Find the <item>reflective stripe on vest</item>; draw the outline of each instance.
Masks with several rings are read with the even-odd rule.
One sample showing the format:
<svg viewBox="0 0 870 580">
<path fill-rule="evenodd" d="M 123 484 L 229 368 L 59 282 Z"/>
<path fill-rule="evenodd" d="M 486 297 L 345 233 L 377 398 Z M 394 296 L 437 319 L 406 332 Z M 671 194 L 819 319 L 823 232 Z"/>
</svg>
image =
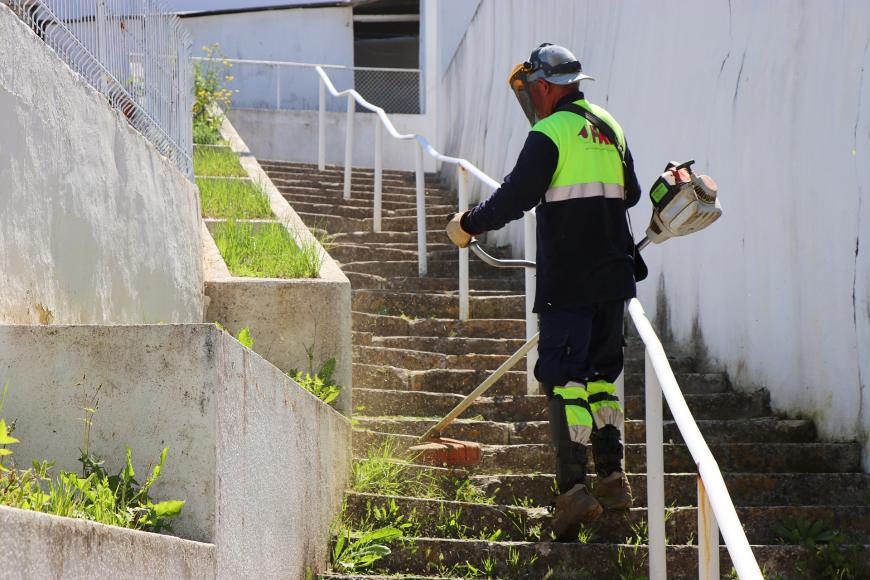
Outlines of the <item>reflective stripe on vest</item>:
<svg viewBox="0 0 870 580">
<path fill-rule="evenodd" d="M 544 134 L 556 145 L 558 152 L 558 162 L 545 198 L 549 202 L 598 197 L 614 199 L 624 199 L 624 180 L 622 160 L 617 149 L 596 127 L 583 117 L 569 111 L 559 111 L 536 123 L 532 129 Z M 621 145 L 625 146 L 624 134 L 620 126 L 606 110 L 581 99 L 574 103 L 592 112 L 610 126 Z"/>
<path fill-rule="evenodd" d="M 545 200 L 548 202 L 554 202 L 581 198 L 602 197 L 614 199 L 625 199 L 624 186 L 617 184 L 595 182 L 590 183 L 583 183 L 558 187 L 552 187 L 545 193 Z"/>
</svg>

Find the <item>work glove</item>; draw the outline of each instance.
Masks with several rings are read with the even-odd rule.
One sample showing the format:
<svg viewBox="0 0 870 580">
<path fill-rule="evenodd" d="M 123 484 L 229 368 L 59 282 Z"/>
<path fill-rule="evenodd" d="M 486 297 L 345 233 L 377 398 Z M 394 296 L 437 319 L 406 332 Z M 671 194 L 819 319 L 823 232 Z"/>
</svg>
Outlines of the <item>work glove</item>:
<svg viewBox="0 0 870 580">
<path fill-rule="evenodd" d="M 454 213 L 449 216 L 449 220 L 446 227 L 446 232 L 451 242 L 460 248 L 466 248 L 472 240 L 472 235 L 466 232 L 461 225 L 461 219 L 464 213 Z"/>
</svg>

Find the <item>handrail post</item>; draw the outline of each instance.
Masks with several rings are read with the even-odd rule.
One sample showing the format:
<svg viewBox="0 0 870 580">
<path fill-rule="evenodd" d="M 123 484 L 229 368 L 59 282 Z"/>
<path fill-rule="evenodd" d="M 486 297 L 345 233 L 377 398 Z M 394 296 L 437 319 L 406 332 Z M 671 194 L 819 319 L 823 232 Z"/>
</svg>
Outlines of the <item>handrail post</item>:
<svg viewBox="0 0 870 580">
<path fill-rule="evenodd" d="M 645 352 L 645 395 L 646 411 L 645 418 L 646 446 L 647 510 L 649 538 L 648 550 L 649 556 L 649 580 L 666 580 L 666 546 L 664 512 L 665 508 L 664 483 L 662 389 L 655 371 L 648 347 Z"/>
<path fill-rule="evenodd" d="M 418 241 L 418 268 L 419 276 L 423 277 L 427 276 L 428 269 L 427 258 L 427 241 L 425 201 L 425 179 L 423 159 L 423 151 L 422 146 L 418 143 L 416 149 L 415 159 L 416 181 L 416 205 L 417 219 Z"/>
<path fill-rule="evenodd" d="M 351 198 L 352 153 L 353 145 L 353 132 L 355 105 L 356 105 L 353 95 L 349 93 L 347 97 L 346 132 L 345 157 L 343 199 L 347 200 Z"/>
<path fill-rule="evenodd" d="M 326 87 L 323 79 L 318 73 L 319 83 L 319 105 L 318 128 L 318 168 L 321 172 L 325 170 L 325 119 L 326 97 Z"/>
<path fill-rule="evenodd" d="M 697 479 L 698 497 L 698 540 L 699 580 L 718 580 L 720 576 L 719 551 L 719 527 L 707 492 L 703 480 L 699 474 Z"/>
<path fill-rule="evenodd" d="M 527 340 L 538 333 L 538 317 L 533 313 L 536 283 L 534 270 L 527 268 L 524 274 L 525 288 L 526 336 Z M 524 258 L 528 261 L 536 261 L 536 226 L 535 215 L 531 212 L 526 212 L 523 219 L 524 229 Z M 534 395 L 539 393 L 539 385 L 534 375 L 534 370 L 538 357 L 536 349 L 529 352 L 526 358 L 527 394 Z"/>
<path fill-rule="evenodd" d="M 468 320 L 470 315 L 469 282 L 469 252 L 468 248 L 459 248 L 459 320 Z M 461 216 L 468 208 L 468 184 L 469 177 L 468 173 L 460 163 L 457 167 L 458 189 L 458 210 Z"/>
<path fill-rule="evenodd" d="M 373 115 L 374 119 L 375 144 L 374 157 L 374 180 L 373 203 L 373 232 L 382 232 L 382 130 L 380 120 L 377 115 Z"/>
</svg>

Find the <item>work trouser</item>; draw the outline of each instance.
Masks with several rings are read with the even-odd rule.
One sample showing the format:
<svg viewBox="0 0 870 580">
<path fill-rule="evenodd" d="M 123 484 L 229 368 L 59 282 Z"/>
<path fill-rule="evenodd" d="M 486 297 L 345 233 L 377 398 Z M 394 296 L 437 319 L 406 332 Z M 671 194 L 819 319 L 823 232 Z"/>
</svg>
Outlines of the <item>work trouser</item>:
<svg viewBox="0 0 870 580">
<path fill-rule="evenodd" d="M 534 373 L 547 394 L 551 437 L 555 453 L 557 482 L 560 494 L 580 483 L 586 483 L 587 447 L 591 440 L 597 475 L 603 477 L 622 469 L 623 448 L 619 428 L 623 420 L 623 410 L 616 395 L 614 382 L 623 370 L 623 339 L 624 301 L 619 300 L 586 307 L 577 312 L 551 311 L 539 314 L 540 338 L 538 348 L 539 359 Z"/>
</svg>

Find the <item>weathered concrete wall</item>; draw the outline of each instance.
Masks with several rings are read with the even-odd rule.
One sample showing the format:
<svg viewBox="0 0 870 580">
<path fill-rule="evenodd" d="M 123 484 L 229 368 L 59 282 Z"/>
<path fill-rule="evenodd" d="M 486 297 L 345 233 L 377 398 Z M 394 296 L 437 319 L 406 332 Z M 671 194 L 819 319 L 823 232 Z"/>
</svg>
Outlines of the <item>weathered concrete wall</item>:
<svg viewBox="0 0 870 580">
<path fill-rule="evenodd" d="M 263 109 L 233 109 L 228 113 L 231 121 L 254 154 L 261 159 L 287 161 L 316 164 L 318 160 L 318 111 L 279 111 Z M 354 132 L 353 167 L 374 167 L 374 134 L 377 117 L 373 114 L 357 112 L 354 116 Z M 382 142 L 382 160 L 384 169 L 413 171 L 415 166 L 415 142 L 395 140 L 384 131 Z M 344 164 L 346 133 L 346 113 L 326 112 L 326 164 Z M 390 114 L 390 118 L 400 133 L 418 133 L 429 137 L 434 134 L 430 120 L 426 115 Z M 434 171 L 436 165 L 430 156 L 424 155 L 426 171 Z M 341 108 L 346 112 L 346 101 Z"/>
<path fill-rule="evenodd" d="M 57 469 L 76 469 L 84 432 L 82 407 L 93 406 L 92 398 L 97 391 L 97 408 L 91 432 L 91 452 L 105 459 L 109 472 L 118 472 L 129 444 L 137 474 L 142 475 L 155 463 L 163 446 L 169 448 L 167 464 L 151 495 L 156 499 L 183 499 L 187 503 L 173 529 L 182 537 L 216 544 L 217 577 L 304 578 L 305 568 L 319 569 L 326 561 L 329 525 L 340 507 L 350 464 L 350 422 L 290 380 L 284 373 L 211 324 L 131 326 L 0 326 L 0 384 L 10 384 L 3 415 L 16 421 L 14 456 L 19 465 L 29 465 L 32 458 L 57 460 Z"/>
<path fill-rule="evenodd" d="M 209 543 L 213 539 L 215 511 L 215 398 L 216 380 L 213 338 L 207 325 L 161 325 L 132 327 L 94 326 L 0 326 L 0 384 L 10 385 L 3 414 L 9 419 L 17 418 L 15 436 L 22 442 L 13 447 L 13 457 L 20 466 L 29 466 L 32 459 L 56 460 L 58 469 L 81 470 L 77 459 L 84 444 L 83 408 L 91 406 L 94 395 L 99 403 L 92 423 L 90 452 L 106 460 L 106 468 L 115 474 L 123 465 L 126 445 L 131 447 L 135 469 L 140 475 L 157 462 L 164 446 L 169 448 L 166 465 L 151 495 L 158 499 L 183 499 L 187 503 L 174 528 L 181 537 Z"/>
<path fill-rule="evenodd" d="M 4 290 L 0 294 L 0 323 L 120 323 L 201 321 L 203 304 L 198 201 L 195 188 L 109 105 L 105 99 L 69 68 L 4 5 L 0 4 L 0 125 L 2 132 L 0 151 L 0 263 Z"/>
<path fill-rule="evenodd" d="M 5 546 L 0 552 L 0 580 L 64 578 L 119 578 L 160 579 L 175 578 L 208 580 L 216 578 L 216 561 L 214 545 L 98 524 L 87 521 L 54 516 L 0 506 L 0 545 Z"/>
<path fill-rule="evenodd" d="M 725 214 L 709 231 L 645 251 L 652 275 L 640 290 L 649 311 L 667 312 L 665 323 L 678 341 L 699 349 L 724 366 L 738 384 L 768 386 L 775 409 L 815 418 L 822 435 L 830 439 L 870 437 L 870 197 L 870 117 L 867 104 L 870 93 L 870 3 L 712 1 L 655 3 L 554 0 L 534 2 L 483 0 L 446 76 L 448 153 L 469 158 L 497 178 L 510 171 L 529 128 L 505 82 L 512 65 L 525 60 L 533 47 L 544 41 L 570 46 L 596 81 L 583 84 L 589 99 L 608 108 L 625 128 L 642 183 L 649 186 L 668 160 L 692 158 L 719 182 Z M 635 229 L 641 235 L 650 207 L 646 198 L 633 213 Z M 522 244 L 520 227 L 496 236 L 500 241 Z M 870 442 L 865 447 L 865 467 L 870 469 Z"/>
<path fill-rule="evenodd" d="M 210 264 L 206 272 L 207 320 L 219 322 L 234 334 L 249 326 L 254 342 L 254 350 L 284 371 L 294 368 L 308 371 L 308 349 L 313 349 L 314 362 L 317 366 L 331 357 L 336 357 L 335 380 L 343 388 L 335 407 L 348 416 L 351 411 L 352 389 L 352 327 L 350 282 L 338 266 L 321 247 L 324 260 L 318 279 L 263 279 L 234 277 L 230 275 L 212 239 L 209 235 L 204 244 L 204 254 L 209 257 Z M 230 122 L 226 120 L 222 133 L 233 149 L 241 155 L 241 163 L 253 180 L 261 185 L 269 197 L 273 213 L 297 239 L 320 246 L 309 230 L 270 180 Z"/>
</svg>

